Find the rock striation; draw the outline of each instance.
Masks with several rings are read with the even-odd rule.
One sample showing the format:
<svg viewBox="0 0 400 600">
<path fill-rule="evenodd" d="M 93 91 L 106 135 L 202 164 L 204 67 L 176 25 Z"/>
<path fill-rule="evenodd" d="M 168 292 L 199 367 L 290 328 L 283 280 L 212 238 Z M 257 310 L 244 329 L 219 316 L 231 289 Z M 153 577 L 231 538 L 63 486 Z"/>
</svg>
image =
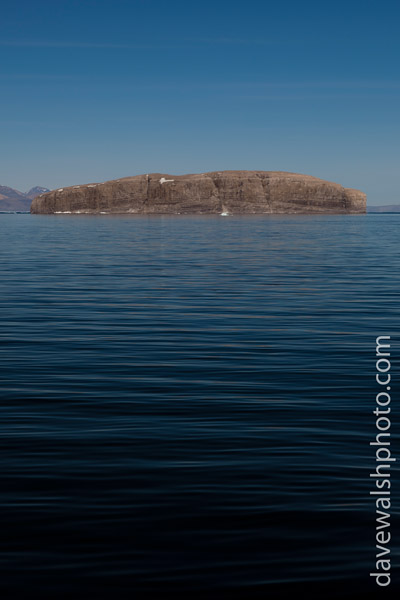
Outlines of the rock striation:
<svg viewBox="0 0 400 600">
<path fill-rule="evenodd" d="M 143 214 L 263 214 L 308 213 L 366 213 L 366 195 L 362 192 L 310 176 L 283 172 L 261 171 L 225 171 L 176 176 L 157 173 L 142 175 L 99 183 L 72 186 L 41 194 L 33 200 L 30 211 L 34 214 L 116 214 L 120 213 Z"/>
</svg>

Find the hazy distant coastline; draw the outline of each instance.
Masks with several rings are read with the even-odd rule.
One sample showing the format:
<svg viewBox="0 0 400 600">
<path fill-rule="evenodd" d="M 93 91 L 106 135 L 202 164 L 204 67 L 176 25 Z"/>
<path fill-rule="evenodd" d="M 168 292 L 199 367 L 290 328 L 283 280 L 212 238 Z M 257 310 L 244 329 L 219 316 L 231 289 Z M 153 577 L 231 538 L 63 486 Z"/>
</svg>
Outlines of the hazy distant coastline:
<svg viewBox="0 0 400 600">
<path fill-rule="evenodd" d="M 392 204 L 394 205 L 373 206 L 368 206 L 367 204 L 367 213 L 400 213 L 400 204 Z"/>
</svg>

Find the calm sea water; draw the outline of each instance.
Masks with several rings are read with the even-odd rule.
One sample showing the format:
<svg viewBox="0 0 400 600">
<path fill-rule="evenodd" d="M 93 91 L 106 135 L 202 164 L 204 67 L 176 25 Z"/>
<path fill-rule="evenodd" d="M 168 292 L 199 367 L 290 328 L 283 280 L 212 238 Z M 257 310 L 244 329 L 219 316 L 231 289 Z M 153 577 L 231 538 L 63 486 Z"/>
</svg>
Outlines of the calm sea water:
<svg viewBox="0 0 400 600">
<path fill-rule="evenodd" d="M 369 496 L 374 459 L 369 443 L 375 434 L 375 337 L 392 334 L 393 371 L 392 432 L 398 436 L 400 419 L 398 403 L 398 355 L 400 267 L 400 215 L 247 217 L 112 217 L 0 215 L 0 338 L 2 517 L 1 563 L 4 570 L 2 584 L 9 590 L 71 595 L 85 591 L 91 598 L 153 592 L 157 599 L 172 591 L 209 598 L 253 596 L 276 598 L 288 592 L 357 597 L 375 588 L 369 573 L 375 565 L 375 507 Z M 392 493 L 392 593 L 398 593 L 399 483 Z"/>
</svg>

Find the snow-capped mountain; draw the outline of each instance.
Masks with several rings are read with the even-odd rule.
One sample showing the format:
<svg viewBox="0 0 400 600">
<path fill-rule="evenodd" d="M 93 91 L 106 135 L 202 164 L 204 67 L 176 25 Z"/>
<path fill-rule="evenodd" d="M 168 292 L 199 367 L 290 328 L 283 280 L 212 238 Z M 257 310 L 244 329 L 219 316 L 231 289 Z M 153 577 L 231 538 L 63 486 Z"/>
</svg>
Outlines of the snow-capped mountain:
<svg viewBox="0 0 400 600">
<path fill-rule="evenodd" d="M 46 188 L 40 187 L 34 187 L 25 193 L 6 186 L 0 186 L 0 211 L 29 211 L 32 200 L 38 195 L 50 191 Z"/>
</svg>

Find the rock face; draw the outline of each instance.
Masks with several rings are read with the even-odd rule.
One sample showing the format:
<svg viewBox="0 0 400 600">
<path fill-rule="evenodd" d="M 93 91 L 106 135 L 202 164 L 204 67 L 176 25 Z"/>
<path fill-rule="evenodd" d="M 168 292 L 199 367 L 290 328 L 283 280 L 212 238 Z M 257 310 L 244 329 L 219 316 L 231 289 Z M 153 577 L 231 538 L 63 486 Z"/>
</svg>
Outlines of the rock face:
<svg viewBox="0 0 400 600">
<path fill-rule="evenodd" d="M 34 199 L 30 211 L 35 214 L 73 213 L 92 214 L 124 213 L 141 214 L 246 214 L 323 213 L 366 213 L 366 195 L 358 190 L 344 188 L 340 185 L 309 176 L 282 172 L 248 171 L 226 171 L 177 176 L 156 173 L 142 175 L 96 184 L 78 185 L 45 193 Z"/>
</svg>

